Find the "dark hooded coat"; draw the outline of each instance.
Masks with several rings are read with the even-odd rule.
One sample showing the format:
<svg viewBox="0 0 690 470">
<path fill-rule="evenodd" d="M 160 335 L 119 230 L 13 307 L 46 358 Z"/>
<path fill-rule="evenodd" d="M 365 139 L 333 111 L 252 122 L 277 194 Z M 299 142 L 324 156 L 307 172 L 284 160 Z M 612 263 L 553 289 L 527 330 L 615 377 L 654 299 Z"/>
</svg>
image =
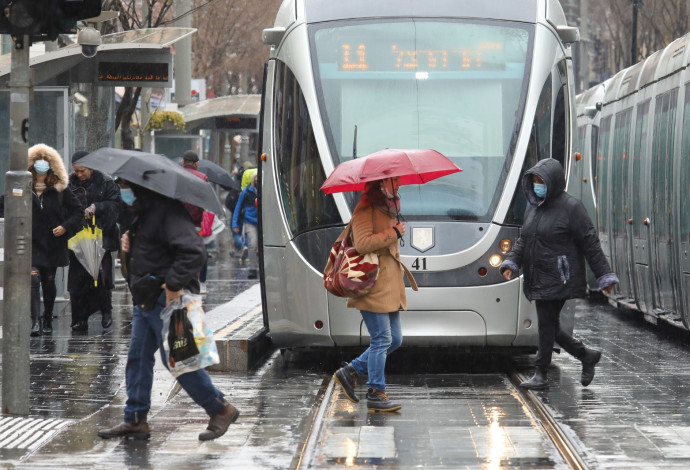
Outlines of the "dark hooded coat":
<svg viewBox="0 0 690 470">
<path fill-rule="evenodd" d="M 43 144 L 37 144 L 28 149 L 28 169 L 33 172 L 34 162 L 39 159 L 46 159 L 50 164 L 49 175 L 54 176 L 40 197 L 32 191 L 32 255 L 31 264 L 35 267 L 50 267 L 67 266 L 69 262 L 67 243 L 68 239 L 81 228 L 84 210 L 79 201 L 70 191 L 66 191 L 68 184 L 68 177 L 60 154 L 50 146 Z M 59 237 L 55 237 L 52 231 L 61 224 L 68 232 Z M 4 195 L 0 200 L 0 216 L 4 217 Z"/>
<path fill-rule="evenodd" d="M 562 165 L 556 159 L 546 159 L 540 161 L 523 175 L 522 186 L 529 203 L 525 211 L 524 222 L 519 239 L 500 267 L 501 272 L 510 269 L 517 275 L 520 268 L 524 277 L 524 292 L 529 300 L 559 300 L 586 296 L 586 259 L 598 280 L 599 287 L 603 288 L 618 282 L 601 248 L 596 230 L 583 205 L 580 201 L 565 192 L 565 177 Z M 544 182 L 547 188 L 546 196 L 542 200 L 534 194 L 532 175 L 538 175 Z"/>
</svg>

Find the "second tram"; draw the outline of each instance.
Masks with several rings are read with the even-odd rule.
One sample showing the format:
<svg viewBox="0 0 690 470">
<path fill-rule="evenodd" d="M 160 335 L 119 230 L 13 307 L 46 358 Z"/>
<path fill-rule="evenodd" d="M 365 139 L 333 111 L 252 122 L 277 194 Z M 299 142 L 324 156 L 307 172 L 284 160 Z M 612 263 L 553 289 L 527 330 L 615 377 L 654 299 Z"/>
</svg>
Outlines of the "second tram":
<svg viewBox="0 0 690 470">
<path fill-rule="evenodd" d="M 281 348 L 361 346 L 369 341 L 361 316 L 346 309 L 344 300 L 326 293 L 321 277 L 332 243 L 351 216 L 359 194 L 324 195 L 318 188 L 338 163 L 386 148 L 434 148 L 453 160 L 465 171 L 418 186 L 401 187 L 402 214 L 408 226 L 400 255 L 419 283 L 419 292 L 408 291 L 408 310 L 402 315 L 406 346 L 459 346 L 535 350 L 538 343 L 535 307 L 522 295 L 521 278 L 506 282 L 497 268 L 518 236 L 526 202 L 518 181 L 524 170 L 544 158 L 556 158 L 569 170 L 575 111 L 570 44 L 579 39 L 577 28 L 568 27 L 559 1 L 524 0 L 403 2 L 395 0 L 328 2 L 315 0 L 284 0 L 273 27 L 263 31 L 263 41 L 271 46 L 262 105 L 262 176 L 260 201 L 261 275 L 265 321 L 274 345 Z"/>
<path fill-rule="evenodd" d="M 591 157 L 591 168 L 594 174 L 598 228 L 602 246 L 621 282 L 615 289 L 609 301 L 614 305 L 641 311 L 647 320 L 656 323 L 660 320 L 690 330 L 690 71 L 690 34 L 686 34 L 641 62 L 618 73 L 606 82 L 596 86 L 578 96 L 578 147 L 586 159 Z"/>
</svg>

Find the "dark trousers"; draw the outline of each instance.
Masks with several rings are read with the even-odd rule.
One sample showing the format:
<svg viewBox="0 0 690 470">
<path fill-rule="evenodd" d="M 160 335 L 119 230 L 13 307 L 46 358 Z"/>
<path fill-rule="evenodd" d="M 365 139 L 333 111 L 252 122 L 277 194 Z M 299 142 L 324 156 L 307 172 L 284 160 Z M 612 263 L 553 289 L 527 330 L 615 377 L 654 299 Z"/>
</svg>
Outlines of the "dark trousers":
<svg viewBox="0 0 690 470">
<path fill-rule="evenodd" d="M 68 286 L 72 315 L 72 326 L 78 322 L 87 320 L 91 314 L 99 310 L 104 314 L 112 312 L 112 290 L 113 286 L 112 271 L 112 257 L 109 252 L 103 257 L 96 285 L 93 278 L 76 258 L 71 251 L 68 279 Z"/>
<path fill-rule="evenodd" d="M 564 300 L 536 300 L 536 304 L 538 320 L 539 347 L 536 359 L 536 367 L 545 373 L 551 362 L 554 344 L 554 340 L 568 353 L 578 359 L 582 358 L 585 353 L 585 347 L 582 342 L 575 339 L 569 335 L 560 328 L 560 312 L 565 302 Z"/>
<path fill-rule="evenodd" d="M 52 319 L 53 311 L 57 290 L 55 282 L 55 278 L 57 267 L 32 267 L 31 282 L 31 314 L 33 319 L 40 319 L 40 306 L 41 288 L 43 293 L 44 311 L 44 315 Z"/>
</svg>

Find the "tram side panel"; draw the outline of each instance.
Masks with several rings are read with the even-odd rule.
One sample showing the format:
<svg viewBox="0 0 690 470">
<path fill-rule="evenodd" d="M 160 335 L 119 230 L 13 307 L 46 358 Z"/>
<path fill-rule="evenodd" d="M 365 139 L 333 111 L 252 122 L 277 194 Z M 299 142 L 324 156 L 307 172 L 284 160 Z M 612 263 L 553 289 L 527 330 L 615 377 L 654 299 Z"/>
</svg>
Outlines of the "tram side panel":
<svg viewBox="0 0 690 470">
<path fill-rule="evenodd" d="M 679 254 L 682 276 L 681 286 L 682 292 L 682 300 L 681 304 L 684 308 L 684 321 L 686 328 L 690 328 L 690 83 L 686 83 L 684 87 L 682 136 L 682 140 L 679 163 L 679 169 L 673 173 L 679 178 L 677 195 L 678 205 L 680 209 L 677 213 L 679 232 L 680 247 Z"/>
</svg>

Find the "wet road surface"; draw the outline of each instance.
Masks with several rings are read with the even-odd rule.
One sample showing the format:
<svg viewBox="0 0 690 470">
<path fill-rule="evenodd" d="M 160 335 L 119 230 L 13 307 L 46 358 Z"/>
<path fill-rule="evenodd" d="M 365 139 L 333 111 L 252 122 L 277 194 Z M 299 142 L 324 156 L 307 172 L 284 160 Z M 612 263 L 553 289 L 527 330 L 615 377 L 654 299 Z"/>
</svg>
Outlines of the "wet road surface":
<svg viewBox="0 0 690 470">
<path fill-rule="evenodd" d="M 367 413 L 364 400 L 356 406 L 345 399 L 329 378 L 342 359 L 352 359 L 352 353 L 276 353 L 259 369 L 245 373 L 212 373 L 213 381 L 243 413 L 227 434 L 217 441 L 199 443 L 197 436 L 205 427 L 208 417 L 183 393 L 178 393 L 171 375 L 157 362 L 151 415 L 152 437 L 149 442 L 102 440 L 96 436 L 97 429 L 119 423 L 124 405 L 124 371 L 132 303 L 123 286 L 116 290 L 113 328 L 103 331 L 98 314 L 91 317 L 88 334 L 73 334 L 69 328 L 69 313 L 61 312 L 53 335 L 31 340 L 31 414 L 16 424 L 0 421 L 0 468 L 243 468 L 272 469 L 301 468 L 566 468 L 540 426 L 504 374 L 515 367 L 527 378 L 533 369 L 534 356 L 502 357 L 460 355 L 449 351 L 402 350 L 389 357 L 389 394 L 404 405 L 400 413 L 388 415 Z M 690 352 L 688 337 L 667 326 L 653 327 L 634 315 L 618 311 L 599 301 L 579 301 L 576 310 L 575 335 L 604 353 L 593 383 L 585 389 L 579 384 L 580 363 L 565 354 L 556 355 L 549 373 L 550 389 L 536 393 L 591 468 L 690 468 L 690 387 L 687 381 Z M 206 309 L 222 304 L 255 283 L 246 279 L 247 269 L 236 259 L 220 256 L 210 264 Z M 28 443 L 10 448 L 1 444 L 10 427 L 26 429 Z M 359 384 L 358 393 L 364 395 L 366 386 Z"/>
</svg>

